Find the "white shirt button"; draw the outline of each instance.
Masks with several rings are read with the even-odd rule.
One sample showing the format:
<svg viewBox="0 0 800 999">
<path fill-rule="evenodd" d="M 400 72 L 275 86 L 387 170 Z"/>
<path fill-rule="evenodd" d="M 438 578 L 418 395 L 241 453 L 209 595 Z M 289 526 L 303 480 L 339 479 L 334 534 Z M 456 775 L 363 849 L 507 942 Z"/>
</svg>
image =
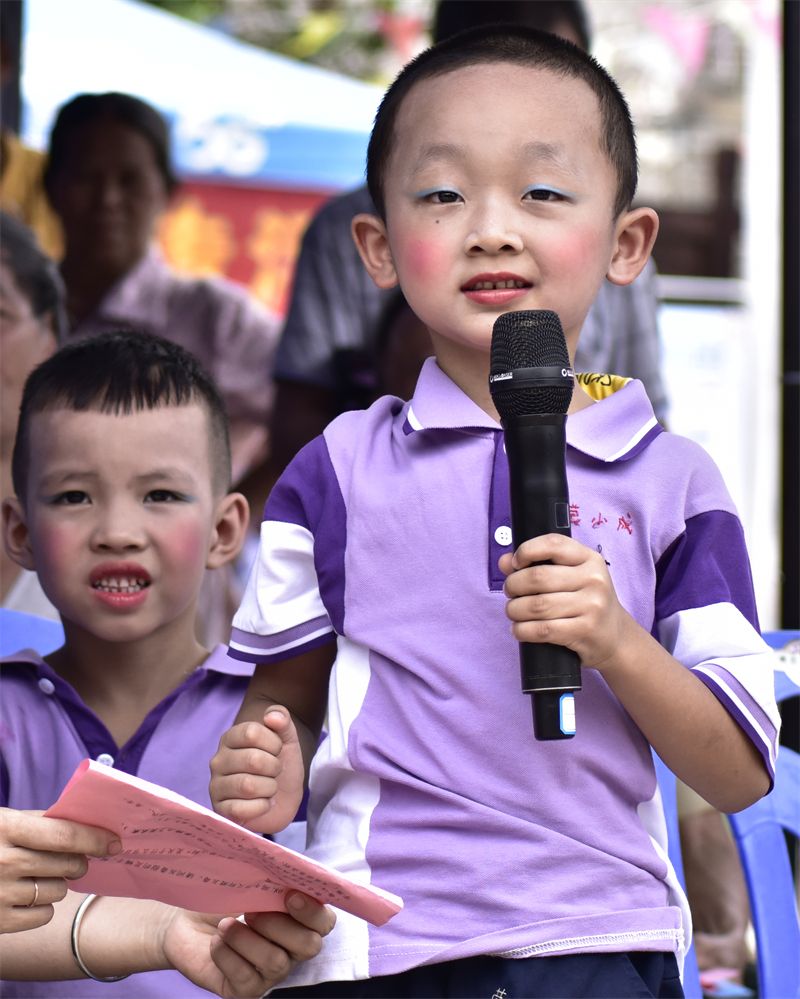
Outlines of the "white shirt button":
<svg viewBox="0 0 800 999">
<path fill-rule="evenodd" d="M 54 683 L 48 677 L 43 677 L 38 680 L 38 687 L 44 694 L 49 695 L 53 694 L 55 689 Z"/>
<path fill-rule="evenodd" d="M 113 766 L 114 762 L 114 758 L 110 754 L 106 753 L 100 753 L 96 759 L 97 762 L 103 765 L 109 766 Z"/>
<path fill-rule="evenodd" d="M 504 546 L 509 546 L 512 542 L 512 532 L 510 527 L 505 525 L 497 528 L 494 534 L 494 538 L 497 544 Z"/>
</svg>

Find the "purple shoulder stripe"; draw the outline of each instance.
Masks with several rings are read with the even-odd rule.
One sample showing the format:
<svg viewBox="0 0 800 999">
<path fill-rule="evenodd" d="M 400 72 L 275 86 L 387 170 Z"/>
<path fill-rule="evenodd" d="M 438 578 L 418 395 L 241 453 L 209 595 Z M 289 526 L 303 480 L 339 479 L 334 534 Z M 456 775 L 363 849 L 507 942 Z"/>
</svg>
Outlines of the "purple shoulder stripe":
<svg viewBox="0 0 800 999">
<path fill-rule="evenodd" d="M 270 493 L 265 505 L 263 519 L 267 521 L 272 520 L 300 525 L 313 532 L 312 524 L 321 492 L 308 491 L 308 483 L 318 481 L 320 477 L 320 469 L 330 464 L 323 436 L 318 436 L 302 448 L 285 469 Z"/>
<path fill-rule="evenodd" d="M 684 532 L 667 548 L 656 564 L 655 622 L 662 621 L 679 611 L 724 602 L 732 603 L 758 632 L 759 628 L 750 564 L 741 523 L 733 513 L 717 510 L 699 514 L 687 520 Z"/>
<path fill-rule="evenodd" d="M 321 597 L 335 630 L 342 634 L 344 618 L 346 511 L 341 491 L 325 438 L 319 436 L 306 445 L 291 462 L 274 487 L 265 506 L 264 519 L 300 525 L 308 530 L 314 538 L 314 560 Z"/>
</svg>

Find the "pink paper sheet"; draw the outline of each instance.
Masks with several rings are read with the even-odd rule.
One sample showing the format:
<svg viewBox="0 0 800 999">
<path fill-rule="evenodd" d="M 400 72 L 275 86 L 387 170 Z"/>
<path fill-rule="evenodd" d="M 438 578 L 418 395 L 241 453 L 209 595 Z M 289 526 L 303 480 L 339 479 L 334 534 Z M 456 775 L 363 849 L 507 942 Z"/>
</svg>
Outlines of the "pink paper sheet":
<svg viewBox="0 0 800 999">
<path fill-rule="evenodd" d="M 87 759 L 79 765 L 58 799 L 46 814 L 108 829 L 120 835 L 124 850 L 114 858 L 90 859 L 87 875 L 70 883 L 75 890 L 105 895 L 153 899 L 197 911 L 236 914 L 261 911 L 285 911 L 284 897 L 287 889 L 296 889 L 380 926 L 402 909 L 402 899 L 375 887 L 356 883 L 321 864 L 270 841 L 165 788 Z"/>
</svg>

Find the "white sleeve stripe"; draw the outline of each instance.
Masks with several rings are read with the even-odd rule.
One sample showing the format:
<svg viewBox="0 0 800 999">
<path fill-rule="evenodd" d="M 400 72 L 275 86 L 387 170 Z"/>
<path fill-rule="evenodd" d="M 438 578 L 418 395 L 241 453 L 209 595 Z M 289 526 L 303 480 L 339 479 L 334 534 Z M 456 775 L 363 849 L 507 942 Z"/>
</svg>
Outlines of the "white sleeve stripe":
<svg viewBox="0 0 800 999">
<path fill-rule="evenodd" d="M 717 672 L 706 666 L 699 665 L 693 668 L 693 672 L 701 673 L 709 679 L 712 684 L 724 692 L 726 698 L 732 702 L 749 724 L 751 732 L 762 742 L 774 773 L 776 758 L 775 748 L 772 741 L 766 734 L 756 720 L 751 712 L 746 706 L 735 691 L 729 686 Z"/>
<path fill-rule="evenodd" d="M 270 646 L 269 648 L 250 646 L 238 641 L 231 639 L 229 646 L 239 652 L 256 656 L 260 658 L 270 657 L 304 645 L 326 634 L 333 632 L 333 628 L 330 624 L 310 633 L 301 636 L 283 644 Z"/>
</svg>

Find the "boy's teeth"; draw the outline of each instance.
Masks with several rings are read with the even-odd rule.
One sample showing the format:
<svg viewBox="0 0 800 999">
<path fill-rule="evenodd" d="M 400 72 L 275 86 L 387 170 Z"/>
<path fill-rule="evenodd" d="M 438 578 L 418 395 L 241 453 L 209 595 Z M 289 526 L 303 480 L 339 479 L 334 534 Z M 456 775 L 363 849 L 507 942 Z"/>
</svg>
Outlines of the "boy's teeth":
<svg viewBox="0 0 800 999">
<path fill-rule="evenodd" d="M 124 593 L 129 594 L 138 592 L 148 585 L 147 580 L 138 578 L 134 579 L 126 577 L 119 578 L 110 578 L 101 580 L 93 584 L 94 588 L 107 592 Z"/>
<path fill-rule="evenodd" d="M 476 282 L 474 286 L 475 290 L 488 290 L 514 288 L 520 288 L 524 287 L 524 282 L 510 279 L 506 281 L 489 282 L 489 281 Z"/>
</svg>

